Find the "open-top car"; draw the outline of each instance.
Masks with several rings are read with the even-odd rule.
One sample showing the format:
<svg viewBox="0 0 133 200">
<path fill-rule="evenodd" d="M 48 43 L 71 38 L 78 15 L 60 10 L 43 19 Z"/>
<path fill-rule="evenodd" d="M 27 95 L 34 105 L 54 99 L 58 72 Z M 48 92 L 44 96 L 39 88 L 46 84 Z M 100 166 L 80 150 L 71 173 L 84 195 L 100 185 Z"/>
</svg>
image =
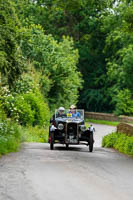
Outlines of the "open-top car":
<svg viewBox="0 0 133 200">
<path fill-rule="evenodd" d="M 83 144 L 89 146 L 89 151 L 92 152 L 93 150 L 93 142 L 94 144 L 93 135 L 93 131 L 86 129 L 84 122 L 84 110 L 82 109 L 76 109 L 74 114 L 69 109 L 65 109 L 63 113 L 60 114 L 58 110 L 55 110 L 55 113 L 53 118 L 51 121 L 51 125 L 49 129 L 49 137 L 50 149 L 52 150 L 54 149 L 54 145 L 58 143 L 63 144 L 65 144 L 67 149 L 69 146 L 70 145 L 79 145 Z"/>
</svg>

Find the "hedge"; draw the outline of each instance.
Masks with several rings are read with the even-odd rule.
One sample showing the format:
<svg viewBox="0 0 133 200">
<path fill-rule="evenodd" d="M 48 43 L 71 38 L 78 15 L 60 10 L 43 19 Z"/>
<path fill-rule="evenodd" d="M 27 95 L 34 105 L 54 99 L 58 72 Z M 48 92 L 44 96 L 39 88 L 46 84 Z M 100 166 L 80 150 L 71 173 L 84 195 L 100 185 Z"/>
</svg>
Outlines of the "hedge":
<svg viewBox="0 0 133 200">
<path fill-rule="evenodd" d="M 119 151 L 128 155 L 133 155 L 133 136 L 127 136 L 126 134 L 122 133 L 113 133 L 109 134 L 103 137 L 102 143 L 102 147 L 114 148 L 115 149 Z"/>
</svg>

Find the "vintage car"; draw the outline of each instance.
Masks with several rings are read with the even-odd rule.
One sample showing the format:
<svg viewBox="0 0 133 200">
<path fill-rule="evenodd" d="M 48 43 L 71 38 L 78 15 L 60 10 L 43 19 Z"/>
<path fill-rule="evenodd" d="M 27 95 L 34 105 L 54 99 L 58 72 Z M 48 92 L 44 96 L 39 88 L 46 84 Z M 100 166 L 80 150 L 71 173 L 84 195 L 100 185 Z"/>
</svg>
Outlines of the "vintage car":
<svg viewBox="0 0 133 200">
<path fill-rule="evenodd" d="M 54 149 L 54 145 L 58 143 L 63 144 L 65 144 L 67 149 L 69 146 L 70 145 L 79 145 L 83 144 L 89 146 L 89 151 L 92 152 L 93 150 L 93 142 L 94 144 L 93 135 L 93 131 L 86 129 L 84 122 L 84 110 L 82 109 L 76 109 L 76 113 L 78 113 L 78 115 L 73 115 L 70 111 L 69 109 L 66 109 L 62 115 L 59 115 L 58 110 L 55 110 L 55 113 L 54 118 L 51 122 L 51 125 L 49 129 L 49 137 L 50 149 L 52 150 Z"/>
</svg>

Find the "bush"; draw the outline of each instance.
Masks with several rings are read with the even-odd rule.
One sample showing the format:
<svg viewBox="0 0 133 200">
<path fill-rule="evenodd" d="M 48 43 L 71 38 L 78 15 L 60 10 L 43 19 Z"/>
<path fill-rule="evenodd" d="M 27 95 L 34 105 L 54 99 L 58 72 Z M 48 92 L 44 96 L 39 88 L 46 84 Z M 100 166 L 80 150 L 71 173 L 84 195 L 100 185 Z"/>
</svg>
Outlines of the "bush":
<svg viewBox="0 0 133 200">
<path fill-rule="evenodd" d="M 21 33 L 22 34 L 21 47 L 23 55 L 28 59 L 32 60 L 35 67 L 40 73 L 40 82 L 41 90 L 45 97 L 47 97 L 50 107 L 53 109 L 62 105 L 66 107 L 73 103 L 73 104 L 77 103 L 79 88 L 82 88 L 82 84 L 83 82 L 81 74 L 77 69 L 78 57 L 79 59 L 78 51 L 74 48 L 74 44 L 72 38 L 66 37 L 64 36 L 60 42 L 56 41 L 51 35 L 44 35 L 44 32 L 41 26 L 33 24 L 27 28 L 22 28 Z"/>
<path fill-rule="evenodd" d="M 47 125 L 49 118 L 50 117 L 48 105 L 44 100 L 39 90 L 37 90 L 33 92 L 32 91 L 30 92 L 20 94 L 14 93 L 16 94 L 12 94 L 10 91 L 6 92 L 2 98 L 2 105 L 8 117 L 13 119 L 18 122 L 22 125 L 26 126 L 27 125 L 31 125 L 36 126 L 34 125 L 39 125 L 44 126 L 42 125 Z"/>
<path fill-rule="evenodd" d="M 133 102 L 132 93 L 127 89 L 126 89 L 119 91 L 119 92 L 116 97 L 115 102 L 116 100 L 116 107 L 114 113 L 117 115 L 121 115 L 123 114 L 129 116 L 133 116 Z"/>
<path fill-rule="evenodd" d="M 6 116 L 2 108 L 2 105 L 0 101 L 0 120 L 4 120 L 6 117 Z"/>
<path fill-rule="evenodd" d="M 26 73 L 28 74 L 23 74 L 23 76 L 17 80 L 14 88 L 12 88 L 11 92 L 12 90 L 12 94 L 13 93 L 21 94 L 29 92 L 33 90 L 35 86 L 34 82 L 33 81 L 32 74 L 30 74 Z"/>
<path fill-rule="evenodd" d="M 31 111 L 31 106 L 25 101 L 23 95 L 16 95 L 15 98 L 12 94 L 8 94 L 10 95 L 5 96 L 3 104 L 4 109 L 8 117 L 13 119 L 23 125 L 30 124 L 32 124 L 34 121 L 34 114 L 32 110 Z"/>
<path fill-rule="evenodd" d="M 104 136 L 104 137 L 102 141 L 102 146 L 105 147 L 113 147 L 113 146 L 117 139 L 117 135 L 114 133 Z"/>
<path fill-rule="evenodd" d="M 123 153 L 130 155 L 133 155 L 133 136 L 128 136 L 124 134 L 118 133 L 111 133 L 111 134 L 104 136 L 102 142 L 102 146 L 105 147 L 109 147 L 114 148 L 118 150 Z"/>
<path fill-rule="evenodd" d="M 19 126 L 15 123 L 11 121 L 7 121 L 8 120 L 4 121 L 0 121 L 0 155 L 2 155 L 6 154 L 10 152 L 17 152 L 15 151 L 19 150 L 20 144 L 22 142 L 38 142 L 47 143 L 48 141 L 48 128 L 46 128 L 38 126 L 33 127 L 31 126 L 27 127 Z"/>
<path fill-rule="evenodd" d="M 0 121 L 0 154 L 5 154 L 11 152 L 17 151 L 20 145 L 20 130 L 17 124 L 14 123 L 10 121 L 5 120 L 7 121 Z"/>
<path fill-rule="evenodd" d="M 31 109 L 34 114 L 34 122 L 31 124 L 35 126 L 36 125 L 47 125 L 50 117 L 49 110 L 47 103 L 45 103 L 43 98 L 41 94 L 39 92 L 35 93 L 37 94 L 33 93 L 24 94 L 24 99 L 29 106 L 30 104 Z"/>
<path fill-rule="evenodd" d="M 18 27 L 20 26 L 20 22 L 18 18 L 15 10 L 15 6 L 14 1 L 8 0 L 0 0 L 0 70 L 2 77 L 3 78 L 4 78 L 5 83 L 9 85 L 10 87 L 14 86 L 15 82 L 20 75 L 21 75 L 25 68 L 24 65 L 24 61 L 25 63 L 24 57 L 23 57 L 19 46 L 18 45 L 17 40 L 20 35 L 18 31 Z"/>
</svg>

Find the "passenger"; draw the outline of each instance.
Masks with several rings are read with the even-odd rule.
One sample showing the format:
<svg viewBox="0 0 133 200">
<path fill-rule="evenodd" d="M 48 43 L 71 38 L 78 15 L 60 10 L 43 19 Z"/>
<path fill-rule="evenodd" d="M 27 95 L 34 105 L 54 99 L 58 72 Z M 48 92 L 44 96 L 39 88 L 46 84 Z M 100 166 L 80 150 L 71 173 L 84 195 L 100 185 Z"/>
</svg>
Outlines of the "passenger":
<svg viewBox="0 0 133 200">
<path fill-rule="evenodd" d="M 76 106 L 75 105 L 71 105 L 70 108 L 70 113 L 72 113 L 72 117 L 80 117 L 80 113 L 78 112 L 76 112 Z"/>
</svg>

